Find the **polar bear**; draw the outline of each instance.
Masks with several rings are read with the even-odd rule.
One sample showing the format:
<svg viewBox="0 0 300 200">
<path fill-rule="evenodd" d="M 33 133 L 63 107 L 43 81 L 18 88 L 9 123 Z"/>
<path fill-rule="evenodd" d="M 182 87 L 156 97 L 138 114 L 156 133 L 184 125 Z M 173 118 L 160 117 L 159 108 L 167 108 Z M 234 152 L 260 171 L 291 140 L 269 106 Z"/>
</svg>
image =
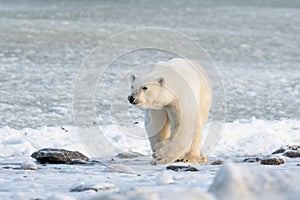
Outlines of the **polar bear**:
<svg viewBox="0 0 300 200">
<path fill-rule="evenodd" d="M 131 75 L 131 93 L 128 97 L 128 101 L 132 104 L 140 107 L 144 109 L 145 119 L 145 125 L 153 155 L 152 164 L 166 164 L 176 161 L 202 163 L 207 163 L 207 159 L 201 147 L 201 143 L 202 131 L 207 121 L 212 100 L 212 92 L 210 80 L 200 65 L 192 61 L 179 58 L 175 58 L 165 62 L 159 62 L 153 66 L 150 72 L 137 78 L 135 75 Z"/>
</svg>

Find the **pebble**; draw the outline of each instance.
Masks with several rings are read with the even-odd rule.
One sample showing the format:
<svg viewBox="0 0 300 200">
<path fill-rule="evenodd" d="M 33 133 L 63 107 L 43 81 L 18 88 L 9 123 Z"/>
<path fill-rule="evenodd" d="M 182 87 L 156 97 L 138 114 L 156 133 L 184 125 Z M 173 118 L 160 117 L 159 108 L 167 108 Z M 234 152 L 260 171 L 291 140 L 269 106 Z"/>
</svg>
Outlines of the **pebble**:
<svg viewBox="0 0 300 200">
<path fill-rule="evenodd" d="M 212 162 L 211 165 L 220 165 L 224 162 L 221 160 L 216 160 Z"/>
</svg>

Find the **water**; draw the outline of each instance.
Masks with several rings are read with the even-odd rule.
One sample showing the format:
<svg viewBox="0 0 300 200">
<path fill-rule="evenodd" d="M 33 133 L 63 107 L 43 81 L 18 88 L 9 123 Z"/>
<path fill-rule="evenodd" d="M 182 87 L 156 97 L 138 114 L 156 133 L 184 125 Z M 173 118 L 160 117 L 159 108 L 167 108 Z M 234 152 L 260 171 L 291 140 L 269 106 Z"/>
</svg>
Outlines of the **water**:
<svg viewBox="0 0 300 200">
<path fill-rule="evenodd" d="M 0 127 L 7 126 L 18 129 L 28 127 L 32 128 L 48 126 L 73 125 L 72 102 L 74 85 L 80 65 L 93 47 L 106 38 L 114 34 L 134 28 L 153 26 L 173 29 L 184 33 L 200 43 L 205 47 L 218 67 L 223 80 L 226 94 L 227 106 L 226 120 L 247 119 L 254 117 L 265 120 L 300 119 L 300 33 L 300 2 L 294 1 L 254 1 L 250 2 L 232 1 L 156 1 L 69 1 L 63 0 L 58 2 L 52 1 L 16 1 L 12 2 L 0 1 Z M 104 112 L 109 105 L 98 98 L 96 104 L 98 113 Z M 111 75 L 112 80 L 117 76 Z M 142 59 L 140 56 L 134 59 Z"/>
</svg>

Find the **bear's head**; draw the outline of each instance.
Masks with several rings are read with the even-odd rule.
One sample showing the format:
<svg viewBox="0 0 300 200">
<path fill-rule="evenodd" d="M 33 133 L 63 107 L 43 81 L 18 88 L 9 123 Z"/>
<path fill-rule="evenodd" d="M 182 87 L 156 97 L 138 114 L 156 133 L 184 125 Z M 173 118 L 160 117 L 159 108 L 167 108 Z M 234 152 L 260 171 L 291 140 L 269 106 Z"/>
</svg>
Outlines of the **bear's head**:
<svg viewBox="0 0 300 200">
<path fill-rule="evenodd" d="M 153 80 L 146 78 L 142 78 L 141 80 L 137 80 L 136 76 L 132 75 L 131 76 L 131 95 L 128 96 L 128 100 L 131 104 L 147 109 L 154 109 L 158 110 L 163 108 L 165 106 L 169 105 L 174 101 L 175 97 L 175 95 L 166 87 L 165 83 L 165 79 L 162 77 L 151 79 Z"/>
</svg>

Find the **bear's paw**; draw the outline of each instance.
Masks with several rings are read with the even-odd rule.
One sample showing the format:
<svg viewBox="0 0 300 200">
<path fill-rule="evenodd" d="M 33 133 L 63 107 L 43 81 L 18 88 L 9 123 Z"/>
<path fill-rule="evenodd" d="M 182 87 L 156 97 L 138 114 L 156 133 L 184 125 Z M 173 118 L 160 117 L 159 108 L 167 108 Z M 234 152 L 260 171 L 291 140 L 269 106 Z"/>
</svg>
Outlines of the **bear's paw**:
<svg viewBox="0 0 300 200">
<path fill-rule="evenodd" d="M 175 161 L 178 162 L 185 162 L 192 163 L 207 164 L 208 162 L 207 158 L 204 156 L 195 155 L 189 154 L 187 153 L 184 157 L 177 160 Z"/>
</svg>

